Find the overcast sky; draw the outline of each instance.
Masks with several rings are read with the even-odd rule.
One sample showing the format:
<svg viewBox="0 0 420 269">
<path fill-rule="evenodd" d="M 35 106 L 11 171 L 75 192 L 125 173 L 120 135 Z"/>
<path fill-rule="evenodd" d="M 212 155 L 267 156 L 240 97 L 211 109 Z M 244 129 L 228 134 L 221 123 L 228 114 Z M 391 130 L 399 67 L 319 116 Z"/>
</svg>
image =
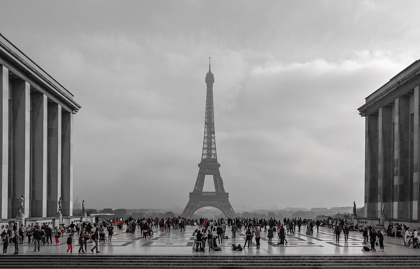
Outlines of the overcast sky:
<svg viewBox="0 0 420 269">
<path fill-rule="evenodd" d="M 364 104 L 364 98 L 384 84 L 393 76 L 420 57 L 420 1 L 214 1 L 32 1 L 0 0 L 0 32 L 70 91 L 83 108 L 74 116 L 74 198 L 85 199 L 87 208 L 140 208 L 185 207 L 197 177 L 203 138 L 206 86 L 204 79 L 208 69 L 208 57 L 212 56 L 212 70 L 215 76 L 214 95 L 217 148 L 221 174 L 232 204 L 262 208 L 351 206 L 354 200 L 358 207 L 363 205 L 364 189 L 364 118 L 359 116 L 357 108 Z M 213 182 L 206 177 L 205 190 L 214 191 Z"/>
</svg>

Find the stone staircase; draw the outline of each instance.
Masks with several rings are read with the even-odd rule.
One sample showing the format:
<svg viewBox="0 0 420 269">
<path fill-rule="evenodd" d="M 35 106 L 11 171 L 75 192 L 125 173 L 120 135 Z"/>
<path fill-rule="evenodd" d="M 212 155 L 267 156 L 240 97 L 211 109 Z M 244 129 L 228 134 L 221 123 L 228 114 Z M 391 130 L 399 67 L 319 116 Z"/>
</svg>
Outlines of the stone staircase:
<svg viewBox="0 0 420 269">
<path fill-rule="evenodd" d="M 240 255 L 236 256 L 218 255 L 192 255 L 184 256 L 178 255 L 174 256 L 152 255 L 145 256 L 113 255 L 74 255 L 22 255 L 16 256 L 8 255 L 0 256 L 0 268 L 112 268 L 217 268 L 416 268 L 420 268 L 420 256 L 385 256 L 380 255 L 352 256 L 256 256 Z"/>
</svg>

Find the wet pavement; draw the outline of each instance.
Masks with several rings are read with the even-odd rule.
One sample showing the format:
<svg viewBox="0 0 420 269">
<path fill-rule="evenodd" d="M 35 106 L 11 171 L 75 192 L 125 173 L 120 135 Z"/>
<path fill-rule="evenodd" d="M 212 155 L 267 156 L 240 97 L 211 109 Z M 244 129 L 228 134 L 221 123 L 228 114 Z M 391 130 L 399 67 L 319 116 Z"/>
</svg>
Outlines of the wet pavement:
<svg viewBox="0 0 420 269">
<path fill-rule="evenodd" d="M 304 228 L 294 234 L 286 235 L 287 245 L 277 245 L 278 239 L 275 234 L 272 245 L 267 242 L 267 233 L 263 231 L 261 234 L 261 247 L 257 250 L 254 238 L 250 248 L 246 247 L 241 251 L 234 251 L 230 248 L 232 244 L 240 244 L 243 246 L 245 242 L 245 236 L 243 232 L 237 231 L 237 238 L 231 239 L 232 235 L 229 226 L 226 234 L 230 239 L 224 239 L 220 245 L 221 251 L 209 251 L 207 245 L 205 252 L 197 252 L 193 251 L 194 238 L 192 234 L 197 227 L 187 226 L 186 231 L 174 230 L 167 232 L 155 229 L 154 236 L 144 239 L 141 235 L 138 229 L 133 236 L 123 230 L 116 229 L 111 242 L 100 242 L 99 246 L 100 254 L 93 254 L 90 250 L 94 245 L 94 243 L 88 243 L 88 253 L 84 254 L 78 254 L 79 244 L 78 246 L 77 233 L 73 239 L 73 254 L 68 255 L 180 255 L 297 255 L 414 255 L 420 255 L 420 249 L 404 248 L 402 238 L 394 238 L 385 236 L 384 244 L 385 248 L 385 252 L 365 252 L 361 250 L 364 245 L 362 233 L 355 231 L 351 231 L 348 242 L 344 242 L 344 236 L 341 235 L 340 242 L 336 243 L 332 229 L 321 227 L 318 233 L 315 228 L 314 234 L 307 235 Z M 20 251 L 19 255 L 59 255 L 66 254 L 67 246 L 66 241 L 68 235 L 65 234 L 60 240 L 60 244 L 56 245 L 53 237 L 53 245 L 41 245 L 41 252 L 34 252 L 34 244 L 28 244 L 27 238 L 22 246 L 20 244 Z M 14 252 L 14 244 L 10 244 L 6 255 L 12 255 Z"/>
</svg>

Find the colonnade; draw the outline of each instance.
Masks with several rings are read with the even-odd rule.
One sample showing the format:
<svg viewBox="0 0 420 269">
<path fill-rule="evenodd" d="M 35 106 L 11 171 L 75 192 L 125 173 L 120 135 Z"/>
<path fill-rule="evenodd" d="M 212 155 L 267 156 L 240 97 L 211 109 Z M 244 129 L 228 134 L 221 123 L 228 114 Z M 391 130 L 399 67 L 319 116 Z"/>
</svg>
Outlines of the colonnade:
<svg viewBox="0 0 420 269">
<path fill-rule="evenodd" d="M 420 89 L 418 85 L 404 95 L 398 97 L 392 102 L 379 108 L 377 112 L 365 116 L 366 127 L 365 178 L 365 217 L 371 218 L 381 217 L 382 213 L 389 218 L 403 220 L 401 219 L 419 220 L 419 173 L 420 135 L 419 131 L 420 123 Z"/>
<path fill-rule="evenodd" d="M 1 113 L 0 124 L 0 156 L 2 165 L 0 176 L 0 220 L 18 217 L 18 211 L 21 206 L 23 194 L 23 209 L 25 217 L 48 217 L 55 216 L 58 210 L 58 200 L 62 196 L 62 215 L 71 216 L 73 209 L 73 184 L 72 145 L 73 111 L 63 104 L 49 88 L 42 88 L 40 83 L 32 83 L 33 79 L 26 80 L 24 72 L 19 76 L 0 63 L 0 109 Z"/>
</svg>

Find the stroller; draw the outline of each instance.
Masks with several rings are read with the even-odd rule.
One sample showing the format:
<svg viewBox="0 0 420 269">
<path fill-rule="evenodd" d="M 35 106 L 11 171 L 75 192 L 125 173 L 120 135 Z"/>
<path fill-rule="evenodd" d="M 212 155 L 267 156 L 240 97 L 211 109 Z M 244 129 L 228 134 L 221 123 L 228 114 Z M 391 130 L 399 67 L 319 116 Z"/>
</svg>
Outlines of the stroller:
<svg viewBox="0 0 420 269">
<path fill-rule="evenodd" d="M 312 226 L 309 224 L 308 224 L 306 229 L 306 233 L 307 235 L 312 234 L 313 234 L 313 226 Z"/>
<path fill-rule="evenodd" d="M 100 242 L 105 242 L 106 240 L 106 238 L 105 233 L 100 233 L 99 243 Z"/>
</svg>

